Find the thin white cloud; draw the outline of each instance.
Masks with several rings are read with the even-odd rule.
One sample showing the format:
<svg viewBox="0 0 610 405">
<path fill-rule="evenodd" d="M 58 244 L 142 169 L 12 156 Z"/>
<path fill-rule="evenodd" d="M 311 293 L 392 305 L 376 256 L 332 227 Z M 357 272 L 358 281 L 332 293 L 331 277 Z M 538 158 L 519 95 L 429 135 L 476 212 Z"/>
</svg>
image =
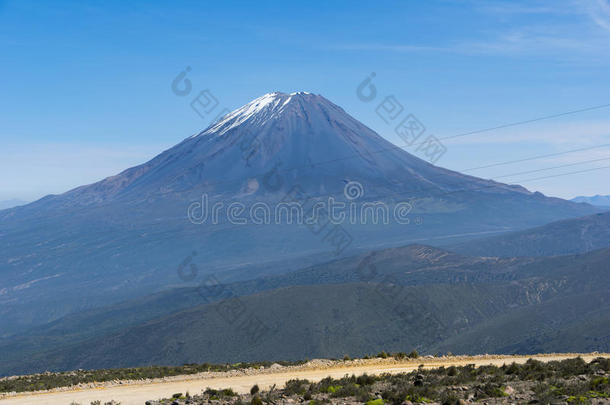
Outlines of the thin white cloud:
<svg viewBox="0 0 610 405">
<path fill-rule="evenodd" d="M 433 51 L 437 52 L 439 51 L 443 52 L 450 51 L 451 47 L 434 46 L 420 45 L 398 44 L 367 43 L 366 43 L 360 43 L 356 44 L 345 44 L 332 46 L 331 48 L 336 50 L 357 51 L 384 51 L 405 53 L 412 52 L 428 52 Z"/>
<path fill-rule="evenodd" d="M 526 56 L 544 57 L 549 56 L 559 60 L 589 63 L 608 62 L 610 58 L 610 0 L 564 0 L 566 1 L 540 2 L 529 5 L 520 5 L 504 2 L 473 2 L 474 10 L 486 14 L 486 18 L 499 19 L 498 30 L 481 33 L 475 38 L 453 39 L 440 44 L 396 43 L 368 43 L 342 44 L 332 47 L 339 50 L 346 50 L 409 53 L 418 52 L 435 52 L 474 55 L 502 55 L 511 57 Z M 540 22 L 533 23 L 530 19 L 519 19 L 518 15 L 536 14 L 541 16 Z"/>
<path fill-rule="evenodd" d="M 557 7 L 557 4 L 549 5 L 548 3 L 528 4 L 528 5 L 505 2 L 491 2 L 487 0 L 483 2 L 477 2 L 476 8 L 480 11 L 488 13 L 501 14 L 563 14 L 567 11 L 561 7 Z"/>
<path fill-rule="evenodd" d="M 610 3 L 606 0 L 587 0 L 586 2 L 589 13 L 594 22 L 600 27 L 604 28 L 606 30 L 610 31 Z"/>
</svg>

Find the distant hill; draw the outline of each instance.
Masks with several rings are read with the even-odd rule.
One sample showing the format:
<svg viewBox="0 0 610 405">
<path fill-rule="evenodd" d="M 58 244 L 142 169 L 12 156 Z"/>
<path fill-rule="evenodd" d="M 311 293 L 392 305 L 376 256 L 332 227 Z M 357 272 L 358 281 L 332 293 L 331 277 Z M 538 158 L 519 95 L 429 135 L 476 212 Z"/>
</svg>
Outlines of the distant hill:
<svg viewBox="0 0 610 405">
<path fill-rule="evenodd" d="M 610 212 L 605 212 L 584 217 L 553 222 L 543 226 L 521 231 L 473 240 L 449 246 L 450 250 L 466 255 L 511 257 L 524 256 L 541 256 L 564 255 L 582 253 L 610 246 Z"/>
<path fill-rule="evenodd" d="M 606 207 L 606 208 L 610 209 L 610 196 L 606 195 L 597 195 L 593 196 L 579 196 L 570 200 L 578 203 L 587 203 L 596 206 Z"/>
<path fill-rule="evenodd" d="M 398 351 L 415 348 L 424 353 L 450 351 L 455 353 L 605 350 L 610 343 L 610 304 L 608 300 L 610 249 L 563 257 L 506 259 L 465 257 L 427 246 L 413 245 L 327 263 L 293 273 L 230 284 L 216 292 L 206 290 L 202 295 L 194 289 L 172 290 L 152 296 L 144 302 L 135 300 L 89 316 L 66 318 L 39 332 L 36 350 L 26 350 L 32 346 L 25 335 L 1 343 L 0 373 L 7 374 L 46 370 L 113 367 L 153 364 L 179 364 L 193 362 L 226 362 L 324 357 L 373 353 L 382 349 Z M 59 336 L 73 336 L 80 330 L 90 331 L 75 339 L 58 344 Z M 117 325 L 95 329 L 94 324 L 102 323 L 112 318 Z M 55 339 L 55 348 L 42 344 L 49 335 Z M 369 277 L 362 267 L 363 260 L 376 276 Z M 574 328 L 588 326 L 587 333 L 575 333 Z M 148 314 L 137 313 L 145 308 L 157 308 Z M 229 297 L 223 296 L 223 291 L 232 291 Z M 196 305 L 185 309 L 181 304 Z"/>
<path fill-rule="evenodd" d="M 8 209 L 11 208 L 27 204 L 28 202 L 23 200 L 15 199 L 12 199 L 8 200 L 0 201 L 0 210 Z"/>
<path fill-rule="evenodd" d="M 89 185 L 85 185 L 58 195 L 51 195 L 24 206 L 0 211 L 0 272 L 3 282 L 0 291 L 0 335 L 14 334 L 88 308 L 101 307 L 150 294 L 181 284 L 175 269 L 195 250 L 202 276 L 212 274 L 235 280 L 254 278 L 250 264 L 287 261 L 305 257 L 324 259 L 349 256 L 361 251 L 418 242 L 431 244 L 450 237 L 524 229 L 562 219 L 598 213 L 595 207 L 546 196 L 517 185 L 503 184 L 441 168 L 398 148 L 322 96 L 303 92 L 289 94 L 276 92 L 258 98 L 228 114 L 203 131 L 189 137 L 149 161 Z M 333 226 L 314 232 L 306 226 L 284 221 L 255 221 L 247 217 L 255 203 L 274 211 L 280 202 L 295 199 L 302 204 L 328 200 L 330 196 L 345 204 L 348 200 L 359 206 L 378 201 L 393 213 L 400 203 L 409 213 L 409 223 L 394 221 L 361 224 L 357 217 L 342 224 L 349 237 L 341 238 L 343 231 Z M 190 221 L 187 212 L 198 203 L 202 208 L 204 196 L 209 198 L 208 214 L 214 204 L 224 204 L 217 223 L 198 224 Z M 232 222 L 227 208 L 235 202 L 251 208 L 241 218 L 246 224 Z M 344 194 L 349 183 L 356 186 L 358 199 Z M 298 262 L 283 272 L 301 268 Z"/>
<path fill-rule="evenodd" d="M 284 274 L 256 278 L 252 280 L 230 283 L 215 289 L 192 287 L 170 289 L 151 295 L 96 309 L 84 310 L 9 338 L 0 339 L 0 363 L 8 362 L 12 359 L 19 360 L 28 354 L 65 346 L 97 336 L 101 336 L 182 310 L 236 296 L 244 296 L 275 289 L 299 285 L 310 285 L 356 283 L 364 279 L 380 282 L 387 281 L 386 276 L 399 277 L 402 284 L 409 285 L 433 284 L 439 282 L 474 281 L 478 270 L 492 266 L 509 268 L 530 262 L 535 259 L 502 259 L 467 257 L 428 246 L 410 245 L 402 248 L 392 248 L 329 262 Z M 365 258 L 369 258 L 371 265 L 375 266 L 376 274 L 355 271 Z"/>
</svg>

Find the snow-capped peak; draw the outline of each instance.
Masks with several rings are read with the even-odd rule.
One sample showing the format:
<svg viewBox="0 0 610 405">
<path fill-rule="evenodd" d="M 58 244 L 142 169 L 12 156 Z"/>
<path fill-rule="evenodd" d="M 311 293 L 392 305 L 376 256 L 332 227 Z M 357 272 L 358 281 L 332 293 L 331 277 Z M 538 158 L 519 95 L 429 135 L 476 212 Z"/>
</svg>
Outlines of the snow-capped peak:
<svg viewBox="0 0 610 405">
<path fill-rule="evenodd" d="M 278 116 L 290 103 L 293 99 L 313 95 L 310 93 L 300 91 L 288 94 L 277 91 L 272 93 L 268 93 L 229 113 L 216 122 L 202 133 L 192 136 L 194 137 L 213 133 L 219 136 L 251 119 L 256 119 L 259 123 L 263 123 Z M 321 97 L 314 95 L 312 97 Z"/>
</svg>

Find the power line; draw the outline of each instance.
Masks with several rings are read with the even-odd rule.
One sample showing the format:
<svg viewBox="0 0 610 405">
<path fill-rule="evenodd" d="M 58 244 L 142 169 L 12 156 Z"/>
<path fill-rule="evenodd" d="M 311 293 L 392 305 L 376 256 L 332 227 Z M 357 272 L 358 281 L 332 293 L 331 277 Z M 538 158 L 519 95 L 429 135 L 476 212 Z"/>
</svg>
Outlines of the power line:
<svg viewBox="0 0 610 405">
<path fill-rule="evenodd" d="M 569 167 L 584 164 L 596 162 L 601 161 L 610 160 L 610 157 L 605 157 L 607 158 L 594 159 L 573 163 L 548 167 L 544 168 L 505 174 L 501 176 L 497 176 L 492 179 L 479 179 L 482 181 L 494 181 L 499 178 L 512 177 L 519 175 L 551 170 L 565 167 Z M 415 190 L 413 192 L 420 192 L 428 190 L 435 190 L 439 188 L 438 186 Z M 330 196 L 340 194 L 340 192 L 337 193 L 325 194 L 314 197 L 315 198 L 323 197 L 327 195 Z M 431 177 L 442 177 L 446 174 L 442 173 Z M 394 185 L 401 185 L 409 182 L 397 182 L 399 183 L 394 183 Z M 338 179 L 343 179 L 342 177 L 330 175 L 329 173 L 329 177 L 334 177 Z M 495 185 L 493 187 L 501 187 Z"/>
<path fill-rule="evenodd" d="M 582 173 L 589 172 L 597 170 L 606 169 L 610 168 L 610 166 L 602 166 L 604 167 L 600 167 L 588 169 L 577 171 L 560 174 L 541 177 L 529 179 L 521 180 L 518 182 L 527 182 L 550 178 L 559 177 L 567 175 L 577 174 Z"/>
<path fill-rule="evenodd" d="M 432 197 L 437 198 L 452 194 L 464 192 L 471 192 L 494 188 L 504 188 L 500 182 L 496 184 L 492 184 L 480 187 L 470 188 L 466 188 L 444 192 L 439 194 L 421 197 L 414 197 L 409 199 L 409 202 L 413 202 L 419 199 L 430 198 Z M 551 178 L 555 178 L 569 175 L 595 171 L 597 170 L 610 169 L 610 166 L 599 167 L 554 175 L 545 176 L 521 180 L 520 182 L 525 182 L 534 181 Z M 312 196 L 297 200 L 299 203 L 318 198 L 341 194 L 341 192 L 334 193 Z M 408 191 L 378 195 L 375 197 L 384 197 L 397 196 L 412 193 L 412 189 Z M 260 224 L 249 223 L 244 224 L 232 224 L 239 226 L 257 226 Z M 562 165 L 557 167 L 563 167 Z"/>
<path fill-rule="evenodd" d="M 463 192 L 478 191 L 491 188 L 503 188 L 506 186 L 501 183 L 497 183 L 480 187 L 459 189 L 441 193 L 439 194 L 422 197 L 415 197 L 412 199 L 419 199 L 433 197 L 440 197 L 451 194 Z M 521 180 L 518 182 L 526 182 L 545 179 L 549 178 L 553 178 L 565 176 L 569 175 L 606 169 L 610 168 L 610 166 L 605 166 L 601 167 L 583 170 L 565 173 L 534 178 Z M 393 196 L 402 195 L 413 192 L 412 190 L 404 192 L 392 193 L 381 195 L 381 197 L 386 197 Z M 558 166 L 559 168 L 564 166 Z M 313 198 L 319 198 L 318 196 Z"/>
<path fill-rule="evenodd" d="M 526 171 L 518 173 L 511 174 L 499 176 L 495 176 L 494 179 L 509 177 L 517 176 L 518 175 L 531 173 L 550 170 L 564 167 L 568 167 L 595 162 L 601 161 L 610 160 L 610 157 L 606 157 L 608 158 L 603 158 L 590 160 L 579 162 L 568 164 L 557 166 L 545 168 Z"/>
<path fill-rule="evenodd" d="M 441 196 L 462 192 L 477 191 L 494 188 L 510 189 L 512 186 L 502 183 L 496 183 L 493 179 L 489 180 L 481 179 L 480 181 L 490 182 L 494 183 L 479 187 L 465 188 L 443 192 L 423 197 L 411 197 L 414 199 L 418 199 L 434 197 L 443 197 Z M 596 159 L 588 161 L 579 162 L 574 164 L 561 165 L 524 172 L 518 172 L 504 175 L 501 177 L 508 177 L 523 174 L 536 172 L 544 170 L 549 170 L 581 164 L 589 163 L 598 161 L 610 159 L 610 157 L 603 159 Z M 395 196 L 399 196 L 407 194 L 424 192 L 428 190 L 438 190 L 439 186 L 435 186 L 414 190 L 404 190 L 399 192 L 380 194 L 375 195 L 374 198 L 382 198 Z M 560 177 L 564 175 L 568 175 L 610 168 L 610 166 L 606 166 L 602 167 L 560 174 L 541 177 L 530 179 L 525 179 L 519 182 L 524 182 L 549 178 Z M 341 195 L 343 190 L 335 192 L 314 195 L 310 195 L 297 201 L 301 202 L 322 198 Z M 395 184 L 407 184 L 405 182 Z M 298 183 L 294 185 L 298 187 Z"/>
<path fill-rule="evenodd" d="M 610 107 L 610 103 L 605 104 L 579 109 L 570 111 L 536 118 L 504 124 L 497 126 L 468 132 L 445 137 L 439 138 L 441 140 L 451 139 L 490 131 L 501 129 L 509 127 L 517 126 L 540 121 L 545 120 L 556 118 L 588 111 Z"/>
<path fill-rule="evenodd" d="M 532 157 L 514 160 L 497 163 L 481 166 L 460 170 L 460 172 L 465 172 L 504 165 L 540 159 L 542 158 L 553 157 L 571 153 L 589 150 L 601 148 L 610 146 L 610 143 L 589 147 L 569 150 L 561 152 L 554 153 L 534 156 Z"/>
<path fill-rule="evenodd" d="M 540 117 L 500 125 L 445 137 L 437 138 L 441 140 L 451 139 L 495 130 L 510 127 L 522 125 L 539 121 L 546 120 L 579 113 L 610 107 L 610 103 L 603 104 Z M 532 160 L 580 151 L 610 146 L 610 144 L 606 144 L 591 147 L 544 155 L 528 158 L 498 163 L 490 165 L 477 167 L 464 170 L 462 171 L 471 171 L 491 167 Z M 312 169 L 321 165 L 335 163 L 363 156 L 357 153 L 342 157 L 328 160 L 308 163 L 308 164 L 279 169 L 275 172 L 279 173 L 286 172 L 298 169 Z M 424 142 L 414 145 L 407 144 L 401 145 L 394 145 L 390 143 L 389 147 L 367 152 L 370 154 L 377 154 L 392 151 L 398 151 L 405 152 L 404 148 L 418 146 L 426 143 Z M 268 172 L 255 174 L 246 178 L 240 178 L 223 180 L 208 184 L 215 185 L 239 182 L 246 180 L 250 178 L 264 176 Z"/>
</svg>

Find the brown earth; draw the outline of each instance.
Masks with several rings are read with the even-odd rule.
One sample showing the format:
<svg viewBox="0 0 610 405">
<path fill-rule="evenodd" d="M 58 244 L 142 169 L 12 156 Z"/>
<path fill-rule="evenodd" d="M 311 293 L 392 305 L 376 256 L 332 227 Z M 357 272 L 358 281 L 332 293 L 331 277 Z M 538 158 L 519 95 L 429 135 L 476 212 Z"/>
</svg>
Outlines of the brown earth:
<svg viewBox="0 0 610 405">
<path fill-rule="evenodd" d="M 598 357 L 610 357 L 610 354 L 587 354 L 567 353 L 565 354 L 547 354 L 524 356 L 510 356 L 488 355 L 475 356 L 427 357 L 407 360 L 383 359 L 355 360 L 347 361 L 313 360 L 303 365 L 286 367 L 276 366 L 258 370 L 240 370 L 222 373 L 202 373 L 194 375 L 171 377 L 145 381 L 120 381 L 101 383 L 58 389 L 46 392 L 10 394 L 0 397 L 0 405 L 28 405 L 33 404 L 66 405 L 75 402 L 86 405 L 95 400 L 106 401 L 116 400 L 123 405 L 142 405 L 147 400 L 153 400 L 170 397 L 174 393 L 186 393 L 197 394 L 206 388 L 231 388 L 238 393 L 246 393 L 255 383 L 263 390 L 275 384 L 280 388 L 288 380 L 296 378 L 318 381 L 328 376 L 338 378 L 347 374 L 352 375 L 408 372 L 415 370 L 422 364 L 428 369 L 442 366 L 475 364 L 475 366 L 490 365 L 501 365 L 505 363 L 523 363 L 530 358 L 545 361 L 561 360 L 581 356 L 586 362 Z"/>
</svg>

